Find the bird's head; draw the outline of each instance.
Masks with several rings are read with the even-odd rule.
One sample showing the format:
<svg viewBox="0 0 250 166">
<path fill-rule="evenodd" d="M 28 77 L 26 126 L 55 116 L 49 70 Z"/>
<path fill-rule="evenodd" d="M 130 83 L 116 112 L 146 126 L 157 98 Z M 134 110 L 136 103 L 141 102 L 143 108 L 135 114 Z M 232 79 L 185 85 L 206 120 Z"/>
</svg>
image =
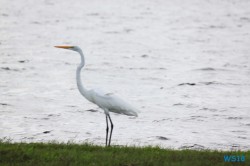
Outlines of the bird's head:
<svg viewBox="0 0 250 166">
<path fill-rule="evenodd" d="M 57 48 L 61 48 L 75 51 L 79 52 L 81 49 L 77 46 L 54 46 Z"/>
</svg>

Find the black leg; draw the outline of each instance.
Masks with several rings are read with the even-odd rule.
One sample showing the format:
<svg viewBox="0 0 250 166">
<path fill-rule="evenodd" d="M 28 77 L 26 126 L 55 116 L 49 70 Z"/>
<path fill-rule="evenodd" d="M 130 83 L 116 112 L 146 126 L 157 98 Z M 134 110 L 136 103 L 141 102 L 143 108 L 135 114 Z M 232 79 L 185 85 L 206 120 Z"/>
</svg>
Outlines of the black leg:
<svg viewBox="0 0 250 166">
<path fill-rule="evenodd" d="M 108 139 L 108 133 L 109 129 L 108 124 L 108 118 L 106 114 L 106 122 L 107 126 L 106 131 L 106 145 L 107 147 Z"/>
<path fill-rule="evenodd" d="M 108 113 L 108 117 L 110 121 L 111 125 L 111 130 L 109 139 L 109 143 L 108 146 L 110 146 L 112 134 L 113 128 L 113 124 L 109 114 Z"/>
</svg>

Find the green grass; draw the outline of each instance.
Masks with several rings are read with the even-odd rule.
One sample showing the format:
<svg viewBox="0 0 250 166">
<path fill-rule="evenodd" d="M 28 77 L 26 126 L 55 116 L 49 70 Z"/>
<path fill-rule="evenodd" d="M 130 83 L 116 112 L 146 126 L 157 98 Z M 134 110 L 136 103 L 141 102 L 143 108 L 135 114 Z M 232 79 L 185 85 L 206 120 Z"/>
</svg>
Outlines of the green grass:
<svg viewBox="0 0 250 166">
<path fill-rule="evenodd" d="M 113 166 L 149 166 L 153 165 L 160 166 L 166 165 L 177 166 L 197 166 L 236 165 L 250 165 L 250 151 L 245 152 L 237 151 L 217 151 L 203 150 L 199 151 L 195 150 L 182 150 L 162 149 L 158 147 L 135 147 L 117 146 L 105 147 L 88 144 L 76 144 L 68 143 L 70 144 L 54 143 L 13 143 L 4 141 L 0 141 L 0 166 L 11 165 L 20 165 L 24 166 L 28 165 L 32 166 L 47 165 L 60 165 L 58 166 L 70 165 Z M 224 155 L 243 155 L 245 156 L 245 162 L 224 162 Z"/>
</svg>

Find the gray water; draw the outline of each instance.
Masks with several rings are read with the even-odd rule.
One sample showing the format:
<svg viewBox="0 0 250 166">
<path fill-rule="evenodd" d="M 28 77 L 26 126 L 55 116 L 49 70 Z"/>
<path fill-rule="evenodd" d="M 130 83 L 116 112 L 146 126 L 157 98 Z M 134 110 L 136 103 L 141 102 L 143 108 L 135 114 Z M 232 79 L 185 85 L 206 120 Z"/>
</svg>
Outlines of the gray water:
<svg viewBox="0 0 250 166">
<path fill-rule="evenodd" d="M 110 114 L 115 126 L 112 140 L 114 145 L 157 145 L 168 148 L 216 149 L 227 150 L 250 150 L 250 144 L 250 61 L 249 57 L 250 49 L 250 1 L 244 0 L 239 1 L 229 0 L 218 1 L 214 0 L 206 1 L 194 0 L 186 1 L 182 0 L 172 1 L 159 0 L 155 1 L 144 0 L 134 1 L 101 0 L 85 1 L 52 1 L 48 0 L 40 1 L 23 0 L 15 1 L 0 0 L 0 131 L 0 138 L 9 138 L 14 141 L 39 142 L 53 141 L 66 142 L 70 141 L 78 143 L 87 142 L 104 145 L 106 123 L 103 111 L 80 95 L 76 86 L 75 75 L 76 67 L 80 60 L 79 56 L 75 52 L 53 48 L 54 45 L 77 45 L 82 47 L 86 60 L 86 66 L 82 74 L 83 83 L 88 89 L 98 87 L 106 91 L 115 92 L 134 105 L 140 110 L 139 118 L 133 118 L 122 115 Z"/>
</svg>

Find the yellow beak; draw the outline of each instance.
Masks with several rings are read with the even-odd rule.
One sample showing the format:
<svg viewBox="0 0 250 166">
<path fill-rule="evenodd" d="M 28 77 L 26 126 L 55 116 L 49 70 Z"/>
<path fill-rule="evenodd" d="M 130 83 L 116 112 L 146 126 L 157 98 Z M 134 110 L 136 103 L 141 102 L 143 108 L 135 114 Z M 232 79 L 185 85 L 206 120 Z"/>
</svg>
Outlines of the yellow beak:
<svg viewBox="0 0 250 166">
<path fill-rule="evenodd" d="M 66 49 L 73 48 L 73 46 L 54 46 L 57 48 L 62 48 Z"/>
</svg>

